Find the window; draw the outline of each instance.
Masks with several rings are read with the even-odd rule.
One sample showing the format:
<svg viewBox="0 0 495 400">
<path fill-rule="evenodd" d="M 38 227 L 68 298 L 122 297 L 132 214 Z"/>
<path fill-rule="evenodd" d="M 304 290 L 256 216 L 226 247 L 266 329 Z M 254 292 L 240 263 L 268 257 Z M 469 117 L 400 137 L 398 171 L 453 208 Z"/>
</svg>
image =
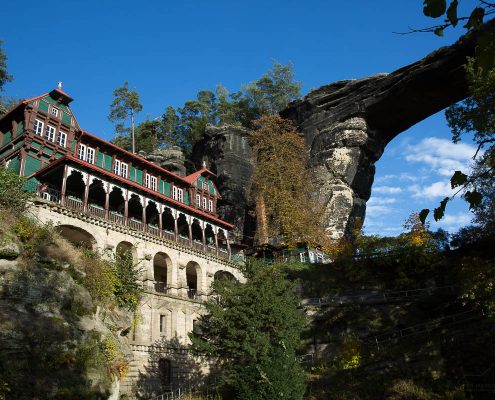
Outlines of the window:
<svg viewBox="0 0 495 400">
<path fill-rule="evenodd" d="M 157 178 L 148 174 L 146 174 L 145 179 L 145 186 L 151 189 L 156 191 L 157 189 Z"/>
<path fill-rule="evenodd" d="M 123 177 L 126 178 L 128 177 L 128 164 L 125 163 L 120 161 L 120 160 L 115 159 L 114 166 L 114 173 Z"/>
<path fill-rule="evenodd" d="M 301 263 L 306 263 L 307 261 L 307 257 L 306 253 L 302 252 L 304 253 L 300 253 L 300 259 Z"/>
<path fill-rule="evenodd" d="M 210 200 L 208 202 L 208 208 L 209 212 L 213 212 L 213 202 L 214 201 Z"/>
<path fill-rule="evenodd" d="M 79 144 L 78 151 L 78 158 L 82 160 L 85 160 L 86 156 L 86 145 L 82 144 Z"/>
<path fill-rule="evenodd" d="M 51 114 L 56 117 L 58 116 L 58 112 L 60 111 L 56 108 L 52 106 L 51 109 Z"/>
<path fill-rule="evenodd" d="M 87 151 L 86 160 L 87 162 L 92 164 L 94 163 L 95 155 L 95 149 L 88 147 L 87 146 Z"/>
<path fill-rule="evenodd" d="M 56 130 L 54 127 L 47 125 L 46 132 L 46 138 L 51 141 L 54 142 L 55 140 L 55 134 Z"/>
<path fill-rule="evenodd" d="M 209 186 L 208 181 L 204 180 L 202 183 L 202 187 L 203 189 L 208 191 L 209 190 Z"/>
<path fill-rule="evenodd" d="M 183 202 L 183 189 L 179 188 L 175 186 L 173 188 L 173 199 L 177 200 L 181 202 Z"/>
<path fill-rule="evenodd" d="M 95 149 L 88 146 L 80 143 L 78 149 L 78 158 L 93 164 L 95 159 Z"/>
<path fill-rule="evenodd" d="M 203 197 L 203 208 L 206 209 L 207 209 L 207 198 L 205 197 Z"/>
<path fill-rule="evenodd" d="M 120 175 L 125 178 L 129 177 L 128 176 L 128 164 L 121 162 L 120 165 Z"/>
<path fill-rule="evenodd" d="M 67 138 L 67 134 L 59 131 L 58 139 L 57 141 L 59 146 L 66 147 Z"/>
<path fill-rule="evenodd" d="M 165 336 L 166 332 L 165 333 L 166 327 L 166 315 L 160 315 L 159 322 L 159 330 L 160 336 Z"/>
<path fill-rule="evenodd" d="M 196 197 L 196 205 L 199 209 L 201 206 L 201 195 L 197 194 Z"/>
<path fill-rule="evenodd" d="M 43 131 L 44 123 L 39 120 L 35 120 L 33 130 L 34 128 L 35 133 L 40 136 L 43 136 Z"/>
</svg>

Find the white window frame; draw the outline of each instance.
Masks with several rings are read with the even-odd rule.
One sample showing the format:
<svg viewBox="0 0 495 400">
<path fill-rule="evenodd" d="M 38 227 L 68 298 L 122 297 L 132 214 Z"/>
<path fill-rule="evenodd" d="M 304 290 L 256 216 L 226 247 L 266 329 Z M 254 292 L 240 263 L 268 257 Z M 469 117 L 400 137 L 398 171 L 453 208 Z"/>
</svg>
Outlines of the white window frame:
<svg viewBox="0 0 495 400">
<path fill-rule="evenodd" d="M 207 200 L 209 200 L 205 197 L 203 197 L 203 209 L 205 209 L 206 211 L 207 207 Z"/>
<path fill-rule="evenodd" d="M 300 253 L 300 262 L 302 263 L 306 263 L 308 260 L 307 256 L 305 252 L 301 252 L 303 253 Z"/>
<path fill-rule="evenodd" d="M 84 160 L 86 159 L 86 155 L 87 147 L 85 144 L 79 143 L 78 150 L 78 157 L 79 159 Z"/>
<path fill-rule="evenodd" d="M 204 180 L 203 179 L 202 186 L 203 190 L 209 191 L 209 185 L 208 181 Z"/>
<path fill-rule="evenodd" d="M 157 191 L 157 177 L 153 176 L 151 176 L 150 189 L 155 190 L 153 191 Z"/>
<path fill-rule="evenodd" d="M 159 318 L 159 332 L 160 336 L 166 336 L 167 317 L 167 315 L 161 314 Z"/>
<path fill-rule="evenodd" d="M 201 206 L 201 196 L 202 195 L 198 194 L 196 196 L 196 204 L 197 208 L 200 208 Z"/>
<path fill-rule="evenodd" d="M 172 198 L 175 200 L 177 200 L 178 196 L 178 188 L 175 186 L 173 186 L 172 193 Z"/>
<path fill-rule="evenodd" d="M 59 146 L 64 147 L 66 147 L 67 141 L 67 133 L 60 131 L 59 130 L 57 142 Z"/>
<path fill-rule="evenodd" d="M 37 119 L 36 118 L 33 127 L 33 129 L 35 133 L 36 134 L 42 137 L 43 137 L 44 125 L 45 124 L 41 121 Z"/>
<path fill-rule="evenodd" d="M 209 212 L 213 212 L 213 200 L 209 199 L 211 200 L 208 200 L 208 210 Z"/>
<path fill-rule="evenodd" d="M 150 188 L 150 182 L 151 178 L 150 174 L 146 173 L 145 178 L 145 186 L 149 188 Z"/>
<path fill-rule="evenodd" d="M 119 175 L 120 175 L 121 167 L 121 161 L 117 159 L 115 159 L 114 164 L 114 174 Z"/>
<path fill-rule="evenodd" d="M 57 117 L 58 117 L 59 110 L 56 107 L 52 106 L 51 107 L 50 112 L 52 116 Z"/>
<path fill-rule="evenodd" d="M 54 142 L 55 142 L 55 140 L 56 128 L 50 125 L 47 125 L 46 129 L 46 133 L 45 133 L 47 140 Z"/>
<path fill-rule="evenodd" d="M 184 202 L 183 192 L 184 194 L 184 192 L 182 188 L 177 188 L 178 201 L 183 202 Z"/>
<path fill-rule="evenodd" d="M 91 164 L 94 164 L 95 160 L 95 155 L 96 153 L 94 148 L 88 147 L 87 146 L 86 155 L 86 161 Z"/>
<path fill-rule="evenodd" d="M 120 175 L 125 178 L 127 179 L 128 175 L 128 164 L 123 162 L 120 162 Z"/>
</svg>

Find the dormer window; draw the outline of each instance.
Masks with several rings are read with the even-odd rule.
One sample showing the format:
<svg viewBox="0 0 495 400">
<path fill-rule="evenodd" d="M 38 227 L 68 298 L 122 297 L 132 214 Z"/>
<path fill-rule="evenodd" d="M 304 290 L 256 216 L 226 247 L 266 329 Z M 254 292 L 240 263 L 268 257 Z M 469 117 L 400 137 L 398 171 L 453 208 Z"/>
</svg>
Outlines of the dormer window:
<svg viewBox="0 0 495 400">
<path fill-rule="evenodd" d="M 209 186 L 208 181 L 204 180 L 202 183 L 202 186 L 203 190 L 207 190 L 207 191 L 209 190 Z"/>
<path fill-rule="evenodd" d="M 147 187 L 155 191 L 157 190 L 157 178 L 146 173 L 145 182 L 146 187 Z"/>
<path fill-rule="evenodd" d="M 55 116 L 53 117 L 58 117 L 59 110 L 56 108 L 52 106 L 51 109 L 51 115 Z"/>
</svg>

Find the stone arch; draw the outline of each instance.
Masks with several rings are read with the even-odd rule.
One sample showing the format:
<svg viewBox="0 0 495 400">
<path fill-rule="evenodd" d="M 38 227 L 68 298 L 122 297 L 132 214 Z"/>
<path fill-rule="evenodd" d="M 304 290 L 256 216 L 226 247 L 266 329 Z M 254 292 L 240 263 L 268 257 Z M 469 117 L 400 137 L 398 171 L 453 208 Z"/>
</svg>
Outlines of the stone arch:
<svg viewBox="0 0 495 400">
<path fill-rule="evenodd" d="M 202 273 L 200 265 L 194 261 L 190 261 L 186 266 L 186 280 L 188 297 L 193 299 L 197 297 L 197 296 L 201 290 L 202 286 Z"/>
<path fill-rule="evenodd" d="M 123 216 L 124 215 L 125 207 L 125 199 L 124 194 L 122 189 L 116 186 L 113 186 L 111 191 L 109 195 L 109 211 L 112 212 L 120 214 Z"/>
<path fill-rule="evenodd" d="M 66 181 L 66 186 L 65 195 L 70 196 L 83 201 L 84 197 L 85 189 L 86 185 L 84 181 L 84 174 L 76 170 L 72 170 Z"/>
<path fill-rule="evenodd" d="M 122 257 L 126 257 L 131 256 L 134 262 L 138 261 L 137 260 L 137 254 L 135 246 L 132 245 L 132 243 L 126 241 L 122 241 L 117 244 L 115 252 L 116 252 L 116 256 L 117 258 Z"/>
<path fill-rule="evenodd" d="M 224 280 L 233 281 L 237 281 L 237 280 L 233 274 L 229 272 L 224 270 L 219 270 L 221 271 L 217 271 L 214 275 L 214 281 Z"/>
<path fill-rule="evenodd" d="M 81 228 L 71 225 L 58 225 L 57 230 L 61 236 L 77 247 L 81 247 L 89 249 L 94 249 L 96 244 L 96 240 L 92 234 Z"/>
<path fill-rule="evenodd" d="M 170 286 L 171 282 L 172 274 L 172 260 L 167 254 L 162 252 L 155 253 L 153 260 L 153 278 L 155 282 L 155 291 L 163 293 L 167 291 Z"/>
</svg>

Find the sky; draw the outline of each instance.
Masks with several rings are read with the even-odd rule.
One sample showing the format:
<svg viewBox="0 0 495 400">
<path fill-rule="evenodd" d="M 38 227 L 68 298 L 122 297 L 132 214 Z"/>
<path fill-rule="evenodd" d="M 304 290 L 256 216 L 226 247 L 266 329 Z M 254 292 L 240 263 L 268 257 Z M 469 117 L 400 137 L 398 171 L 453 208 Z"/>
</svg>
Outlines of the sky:
<svg viewBox="0 0 495 400">
<path fill-rule="evenodd" d="M 82 128 L 108 140 L 113 137 L 113 126 L 107 118 L 113 90 L 128 81 L 131 88 L 138 91 L 144 108 L 138 119 L 156 118 L 170 105 L 179 107 L 202 89 L 213 89 L 219 83 L 234 92 L 243 84 L 257 79 L 270 68 L 274 60 L 284 64 L 292 62 L 297 81 L 303 82 L 303 95 L 315 88 L 338 80 L 359 78 L 382 72 L 389 72 L 420 59 L 439 47 L 453 43 L 461 33 L 461 29 L 447 31 L 443 38 L 428 34 L 401 35 L 394 33 L 429 26 L 435 21 L 422 16 L 422 0 L 295 1 L 291 0 L 216 1 L 120 0 L 69 0 L 56 4 L 30 0 L 5 2 L 2 6 L 3 17 L 0 33 L 10 73 L 15 80 L 6 85 L 3 94 L 17 98 L 27 98 L 50 91 L 62 80 L 64 90 L 74 98 L 72 108 Z M 411 212 L 436 207 L 443 197 L 450 194 L 449 178 L 456 169 L 467 169 L 475 149 L 469 139 L 454 146 L 450 140 L 450 131 L 441 112 L 414 126 L 392 141 L 379 161 L 365 223 L 365 232 L 370 234 L 393 235 L 401 232 L 403 223 Z M 469 222 L 472 217 L 462 199 L 448 205 L 445 219 L 438 223 L 432 222 L 431 229 L 443 228 L 452 232 Z M 468 8 L 477 2 L 466 0 L 459 6 Z"/>
</svg>

